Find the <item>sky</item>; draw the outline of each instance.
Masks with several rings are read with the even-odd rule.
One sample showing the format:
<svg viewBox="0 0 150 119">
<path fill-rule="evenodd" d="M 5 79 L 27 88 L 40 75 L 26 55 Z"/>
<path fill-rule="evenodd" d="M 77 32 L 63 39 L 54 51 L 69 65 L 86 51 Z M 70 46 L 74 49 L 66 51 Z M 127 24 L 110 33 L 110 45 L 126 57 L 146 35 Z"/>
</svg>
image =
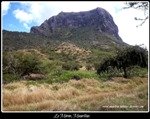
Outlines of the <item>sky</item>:
<svg viewBox="0 0 150 119">
<path fill-rule="evenodd" d="M 73 12 L 86 11 L 94 9 L 98 7 L 104 8 L 106 10 L 111 14 L 113 18 L 115 23 L 118 27 L 120 36 L 123 40 L 125 42 L 131 45 L 139 45 L 143 44 L 143 47 L 146 47 L 149 51 L 149 19 L 141 26 L 137 27 L 135 27 L 141 23 L 141 22 L 134 19 L 135 17 L 144 18 L 144 12 L 140 10 L 136 10 L 131 8 L 129 9 L 121 9 L 126 6 L 124 2 L 110 2 L 92 1 L 88 1 L 84 2 L 84 1 L 80 2 L 70 1 L 71 2 L 66 1 L 62 2 L 58 1 L 57 2 L 53 1 L 49 2 L 33 2 L 35 1 L 29 2 L 11 2 L 3 1 L 2 3 L 1 1 L 2 15 L 1 17 L 2 21 L 2 25 L 3 29 L 11 31 L 28 32 L 30 32 L 30 28 L 33 26 L 38 26 L 46 20 L 55 15 L 59 14 L 61 11 L 66 12 Z"/>
</svg>

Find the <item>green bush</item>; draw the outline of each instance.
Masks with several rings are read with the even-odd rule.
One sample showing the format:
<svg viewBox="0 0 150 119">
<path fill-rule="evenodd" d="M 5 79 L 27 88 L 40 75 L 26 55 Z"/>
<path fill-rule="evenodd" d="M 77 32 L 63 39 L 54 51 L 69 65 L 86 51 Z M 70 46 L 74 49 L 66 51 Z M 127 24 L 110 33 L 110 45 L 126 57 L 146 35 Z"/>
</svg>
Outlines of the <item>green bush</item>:
<svg viewBox="0 0 150 119">
<path fill-rule="evenodd" d="M 3 74 L 3 83 L 9 83 L 14 81 L 18 81 L 20 78 L 20 76 L 16 74 L 10 74 L 6 73 L 8 74 Z"/>
<path fill-rule="evenodd" d="M 45 73 L 43 72 L 45 67 L 42 66 L 42 61 L 37 55 L 27 52 L 10 52 L 8 53 L 4 53 L 3 58 L 3 73 L 5 74 L 7 73 L 21 75 L 19 76 L 25 75 L 31 73 Z"/>
<path fill-rule="evenodd" d="M 3 72 L 4 74 L 8 73 L 15 74 L 16 72 L 16 68 L 19 64 L 18 65 L 18 60 L 15 58 L 13 53 L 5 52 L 3 54 Z"/>
<path fill-rule="evenodd" d="M 81 67 L 78 63 L 71 61 L 69 61 L 67 62 L 62 65 L 62 69 L 67 70 L 73 71 L 74 70 L 79 70 L 80 66 Z"/>
<path fill-rule="evenodd" d="M 58 60 L 54 60 L 52 61 L 47 59 L 47 60 L 40 61 L 42 62 L 39 64 L 40 70 L 41 68 L 43 72 L 47 74 L 55 72 L 55 70 L 59 69 L 63 69 L 61 68 L 62 62 Z"/>
<path fill-rule="evenodd" d="M 31 73 L 42 73 L 42 71 L 40 65 L 41 62 L 40 61 L 35 55 L 30 54 L 28 55 L 24 55 L 17 57 L 18 59 L 19 64 L 18 62 L 19 65 L 16 67 L 17 73 L 18 73 L 22 75 L 25 75 Z"/>
</svg>

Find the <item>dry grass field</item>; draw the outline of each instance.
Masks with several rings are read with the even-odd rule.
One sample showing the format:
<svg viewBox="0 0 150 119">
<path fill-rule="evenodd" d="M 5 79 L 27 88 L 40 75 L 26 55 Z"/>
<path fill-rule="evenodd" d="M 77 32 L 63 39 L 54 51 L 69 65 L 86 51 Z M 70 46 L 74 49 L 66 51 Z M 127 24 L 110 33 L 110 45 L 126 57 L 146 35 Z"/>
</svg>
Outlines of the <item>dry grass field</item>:
<svg viewBox="0 0 150 119">
<path fill-rule="evenodd" d="M 51 84 L 43 83 L 37 83 L 35 82 L 29 83 L 29 81 L 21 81 L 5 84 L 4 84 L 2 88 L 3 88 L 2 95 L 3 93 L 3 107 L 2 111 L 147 111 L 148 109 L 148 78 L 145 78 L 135 77 L 131 79 L 125 79 L 121 77 L 117 77 L 110 81 L 104 81 L 93 79 L 82 79 L 78 81 L 74 80 L 70 80 L 69 82 L 63 83 L 55 83 Z"/>
</svg>

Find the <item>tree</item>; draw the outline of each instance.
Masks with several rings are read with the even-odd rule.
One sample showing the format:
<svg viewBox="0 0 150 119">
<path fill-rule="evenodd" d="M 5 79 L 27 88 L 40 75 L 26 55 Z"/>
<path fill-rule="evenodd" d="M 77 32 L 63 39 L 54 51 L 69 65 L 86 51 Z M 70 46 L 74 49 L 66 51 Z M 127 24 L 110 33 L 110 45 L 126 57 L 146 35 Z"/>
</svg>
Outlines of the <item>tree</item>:
<svg viewBox="0 0 150 119">
<path fill-rule="evenodd" d="M 124 78 L 127 78 L 128 76 L 127 72 L 127 68 L 137 65 L 141 67 L 147 67 L 148 65 L 148 52 L 147 50 L 142 48 L 138 46 L 132 46 L 134 47 L 129 47 L 121 51 L 118 51 L 118 54 L 114 57 L 105 59 L 100 65 L 97 71 L 98 74 L 102 74 L 100 73 L 108 71 L 106 72 L 108 72 L 109 67 L 113 68 L 114 69 L 123 70 L 124 74 Z"/>
<path fill-rule="evenodd" d="M 135 17 L 135 20 L 140 20 L 141 22 L 141 24 L 137 25 L 138 26 L 136 27 L 141 26 L 146 22 L 146 20 L 150 19 L 149 18 L 148 12 L 149 8 L 148 10 L 149 6 L 148 1 L 143 1 L 139 2 L 128 2 L 124 3 L 128 6 L 123 8 L 125 9 L 134 8 L 134 9 L 141 10 L 144 12 L 145 17 L 143 18 L 139 18 Z"/>
</svg>

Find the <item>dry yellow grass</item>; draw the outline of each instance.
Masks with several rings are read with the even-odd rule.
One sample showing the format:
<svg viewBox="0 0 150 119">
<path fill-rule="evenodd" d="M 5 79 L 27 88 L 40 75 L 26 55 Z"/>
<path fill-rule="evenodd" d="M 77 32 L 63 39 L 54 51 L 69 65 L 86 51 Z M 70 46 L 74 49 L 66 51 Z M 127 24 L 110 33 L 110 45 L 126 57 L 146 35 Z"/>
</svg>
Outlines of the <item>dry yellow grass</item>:
<svg viewBox="0 0 150 119">
<path fill-rule="evenodd" d="M 128 110 L 135 111 L 146 111 L 148 107 L 148 80 L 147 78 L 143 78 L 135 77 L 137 78 L 130 79 L 116 78 L 112 80 L 114 81 L 104 81 L 106 82 L 96 80 L 94 79 L 83 79 L 78 81 L 72 80 L 66 83 L 61 84 L 57 83 L 51 84 L 39 84 L 35 85 L 29 84 L 25 81 L 16 82 L 3 85 L 3 111 L 104 111 L 111 110 L 109 111 L 117 110 L 124 111 Z M 128 107 L 120 107 L 124 105 Z M 115 107 L 110 107 L 113 106 L 117 106 L 117 108 Z"/>
</svg>

